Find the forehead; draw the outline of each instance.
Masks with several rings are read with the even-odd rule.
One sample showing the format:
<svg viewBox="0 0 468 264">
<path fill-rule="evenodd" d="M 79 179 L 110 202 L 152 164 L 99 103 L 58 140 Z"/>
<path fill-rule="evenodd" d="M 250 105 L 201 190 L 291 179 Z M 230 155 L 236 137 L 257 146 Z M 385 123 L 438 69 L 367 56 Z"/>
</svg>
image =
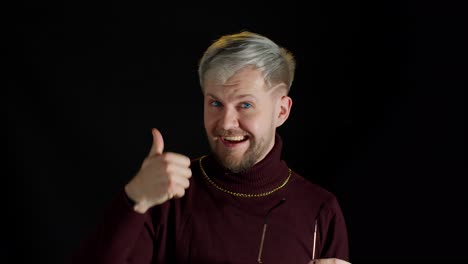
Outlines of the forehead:
<svg viewBox="0 0 468 264">
<path fill-rule="evenodd" d="M 263 76 L 261 70 L 250 67 L 241 69 L 223 83 L 216 78 L 207 78 L 205 81 L 205 94 L 209 94 L 217 96 L 235 94 L 255 94 L 267 91 L 267 85 Z"/>
</svg>

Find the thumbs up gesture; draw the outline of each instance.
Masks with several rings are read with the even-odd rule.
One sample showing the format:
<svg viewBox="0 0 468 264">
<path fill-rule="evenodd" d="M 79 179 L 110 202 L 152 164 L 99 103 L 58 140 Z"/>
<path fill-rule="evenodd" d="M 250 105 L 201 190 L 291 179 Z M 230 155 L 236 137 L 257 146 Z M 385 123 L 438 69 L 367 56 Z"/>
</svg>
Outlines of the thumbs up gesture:
<svg viewBox="0 0 468 264">
<path fill-rule="evenodd" d="M 125 187 L 125 191 L 129 198 L 135 202 L 134 211 L 141 213 L 145 213 L 149 208 L 163 203 L 172 198 L 181 198 L 185 193 L 185 189 L 189 188 L 189 179 L 192 174 L 190 167 L 190 159 L 183 155 L 177 153 L 167 152 L 163 152 L 164 148 L 164 142 L 160 131 L 154 128 L 152 131 L 153 141 L 151 149 L 148 155 L 144 160 L 140 169 Z"/>
</svg>

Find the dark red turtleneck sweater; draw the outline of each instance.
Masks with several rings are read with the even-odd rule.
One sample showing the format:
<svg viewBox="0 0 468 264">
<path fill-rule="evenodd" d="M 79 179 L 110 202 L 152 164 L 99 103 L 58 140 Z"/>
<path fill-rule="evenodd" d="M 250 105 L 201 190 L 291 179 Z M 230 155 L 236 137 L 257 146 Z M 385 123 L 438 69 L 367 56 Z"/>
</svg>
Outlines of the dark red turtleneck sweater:
<svg viewBox="0 0 468 264">
<path fill-rule="evenodd" d="M 206 174 L 212 182 L 207 179 L 200 167 L 200 159 L 193 160 L 191 184 L 183 198 L 170 200 L 164 204 L 152 208 L 145 214 L 135 213 L 123 191 L 114 201 L 96 231 L 73 256 L 72 263 L 142 263 L 257 263 L 260 256 L 262 263 L 292 263 L 305 264 L 312 259 L 314 248 L 314 226 L 317 221 L 315 258 L 337 258 L 348 261 L 348 240 L 346 226 L 340 207 L 334 195 L 293 172 L 284 187 L 280 188 L 288 178 L 289 169 L 286 163 L 280 159 L 282 144 L 281 139 L 277 134 L 274 147 L 265 159 L 244 173 L 228 173 L 210 156 L 203 158 L 201 164 Z M 239 197 L 221 190 L 220 188 L 229 192 L 249 194 L 266 193 L 277 188 L 278 190 L 268 195 L 260 197 Z"/>
</svg>

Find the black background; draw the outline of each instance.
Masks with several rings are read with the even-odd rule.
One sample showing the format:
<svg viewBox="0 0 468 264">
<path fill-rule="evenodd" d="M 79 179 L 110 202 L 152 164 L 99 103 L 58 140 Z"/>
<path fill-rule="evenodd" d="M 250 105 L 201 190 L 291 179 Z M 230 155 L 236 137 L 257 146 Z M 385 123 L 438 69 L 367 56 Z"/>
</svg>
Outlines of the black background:
<svg viewBox="0 0 468 264">
<path fill-rule="evenodd" d="M 356 263 L 390 260 L 396 263 L 408 259 L 415 261 L 442 261 L 468 260 L 467 247 L 467 195 L 463 180 L 466 176 L 465 143 L 464 88 L 467 83 L 467 40 L 466 7 L 447 1 L 351 1 L 335 1 L 295 2 L 247 1 L 204 3 L 142 3 L 126 1 L 74 2 L 17 1 L 13 8 L 3 9 L 9 25 L 3 37 L 7 83 L 6 111 L 7 115 L 7 169 L 2 178 L 4 199 L 1 252 L 10 263 L 62 263 L 97 222 L 104 207 L 138 169 L 151 144 L 151 127 L 160 128 L 165 140 L 165 150 L 179 152 L 194 158 L 208 152 L 203 130 L 202 99 L 196 72 L 198 60 L 205 48 L 221 35 L 246 29 L 266 35 L 294 52 L 298 64 L 296 78 L 291 91 L 293 106 L 289 120 L 278 130 L 284 141 L 284 158 L 295 171 L 336 193 L 346 216 L 350 238 L 351 262 Z"/>
</svg>

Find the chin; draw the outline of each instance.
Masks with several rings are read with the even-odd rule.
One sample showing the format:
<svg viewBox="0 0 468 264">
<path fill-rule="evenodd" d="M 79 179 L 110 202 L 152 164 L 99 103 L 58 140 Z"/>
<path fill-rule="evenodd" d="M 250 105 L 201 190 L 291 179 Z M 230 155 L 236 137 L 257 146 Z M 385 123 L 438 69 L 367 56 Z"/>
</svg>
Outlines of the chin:
<svg viewBox="0 0 468 264">
<path fill-rule="evenodd" d="M 219 155 L 219 153 L 215 154 L 218 160 L 222 165 L 225 168 L 232 172 L 236 173 L 244 171 L 254 166 L 255 162 L 249 155 L 244 155 L 240 156 L 234 155 Z"/>
</svg>

